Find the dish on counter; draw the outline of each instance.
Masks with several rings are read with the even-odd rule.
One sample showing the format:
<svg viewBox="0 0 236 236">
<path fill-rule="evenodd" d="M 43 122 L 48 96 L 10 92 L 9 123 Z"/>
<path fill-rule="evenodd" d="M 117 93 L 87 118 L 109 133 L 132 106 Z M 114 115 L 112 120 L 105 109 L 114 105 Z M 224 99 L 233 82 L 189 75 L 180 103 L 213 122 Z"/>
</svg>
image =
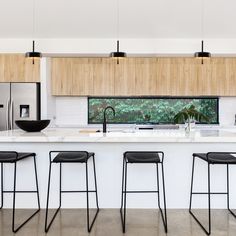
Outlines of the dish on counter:
<svg viewBox="0 0 236 236">
<path fill-rule="evenodd" d="M 50 121 L 51 120 L 16 120 L 15 122 L 18 127 L 23 130 L 27 132 L 39 132 L 44 129 L 49 125 Z"/>
</svg>

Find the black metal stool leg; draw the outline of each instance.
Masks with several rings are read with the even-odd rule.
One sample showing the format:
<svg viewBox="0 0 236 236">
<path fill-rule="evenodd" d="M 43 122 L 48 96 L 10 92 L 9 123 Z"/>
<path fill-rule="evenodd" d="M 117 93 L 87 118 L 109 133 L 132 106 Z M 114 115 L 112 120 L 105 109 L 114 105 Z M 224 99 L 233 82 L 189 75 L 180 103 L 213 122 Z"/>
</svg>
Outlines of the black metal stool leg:
<svg viewBox="0 0 236 236">
<path fill-rule="evenodd" d="M 211 232 L 211 197 L 210 182 L 211 182 L 210 179 L 210 165 L 208 162 L 208 212 L 209 228 L 208 233 L 210 236 Z"/>
<path fill-rule="evenodd" d="M 227 208 L 230 213 L 236 218 L 236 214 L 230 209 L 230 196 L 228 195 L 230 195 L 229 180 L 229 166 L 227 163 Z"/>
<path fill-rule="evenodd" d="M 195 156 L 193 156 L 192 170 L 191 181 L 190 197 L 190 202 L 189 209 L 190 215 L 191 213 L 192 204 L 192 200 L 193 186 L 193 182 L 194 174 L 195 160 Z"/>
<path fill-rule="evenodd" d="M 88 187 L 88 171 L 87 160 L 85 164 L 86 166 L 86 191 L 87 205 L 87 228 L 88 232 L 90 232 L 89 223 L 89 195 L 88 190 L 89 192 Z"/>
<path fill-rule="evenodd" d="M 164 173 L 164 169 L 163 162 L 161 163 L 162 169 L 162 177 L 163 193 L 163 197 L 164 211 L 164 215 L 163 212 L 160 206 L 159 188 L 159 178 L 158 163 L 157 166 L 157 173 L 158 189 L 158 195 L 159 207 L 161 214 L 162 218 L 165 231 L 167 234 L 168 229 L 167 231 L 167 218 L 166 203 L 165 188 Z"/>
<path fill-rule="evenodd" d="M 157 179 L 157 190 L 158 202 L 158 206 L 161 211 L 160 199 L 160 195 L 159 180 L 159 176 L 158 163 L 156 163 L 156 167 Z"/>
<path fill-rule="evenodd" d="M 95 159 L 93 155 L 93 163 L 94 177 L 95 191 L 96 197 L 96 201 L 97 209 L 99 210 L 98 200 L 97 185 L 96 170 L 95 163 Z"/>
<path fill-rule="evenodd" d="M 195 157 L 193 157 L 192 175 L 191 184 L 190 202 L 189 213 L 190 211 L 190 213 L 199 225 L 204 231 L 207 235 L 210 235 L 211 233 L 211 199 L 210 182 L 210 165 L 208 162 L 208 189 L 207 193 L 208 197 L 208 230 L 206 229 L 193 213 L 191 210 L 192 201 L 193 187 L 193 181 L 194 169 L 195 161 Z"/>
<path fill-rule="evenodd" d="M 122 174 L 122 183 L 121 198 L 121 202 L 120 213 L 122 226 L 122 230 L 124 228 L 123 215 L 122 216 L 123 212 L 122 214 L 123 208 L 123 202 L 124 196 L 123 198 L 124 192 L 124 176 L 125 162 L 125 158 L 123 158 Z"/>
<path fill-rule="evenodd" d="M 124 192 L 124 210 L 123 225 L 123 233 L 125 233 L 126 229 L 126 205 L 127 189 L 127 166 L 128 168 L 127 163 L 125 160 L 125 184 L 124 189 L 125 187 Z"/>
<path fill-rule="evenodd" d="M 93 158 L 93 167 L 94 173 L 95 189 L 96 201 L 97 209 L 94 217 L 91 224 L 90 223 L 89 205 L 89 192 L 88 181 L 89 183 L 88 176 L 88 163 L 86 160 L 86 189 L 87 205 L 87 228 L 88 232 L 91 232 L 92 228 L 94 224 L 99 211 L 98 201 L 97 188 L 96 173 L 95 164 L 94 155 Z"/>
<path fill-rule="evenodd" d="M 25 192 L 34 193 L 36 192 L 38 197 L 38 206 L 39 208 L 28 218 L 16 228 L 15 227 L 15 208 L 16 192 L 16 182 L 17 166 L 17 162 L 14 162 L 14 179 L 13 196 L 13 207 L 12 224 L 12 231 L 15 233 L 21 228 L 31 219 L 40 211 L 39 194 L 38 190 L 37 177 L 37 171 L 35 172 L 36 176 L 36 185 L 37 191 L 20 191 L 18 191 L 23 193 Z M 36 166 L 35 157 L 34 155 L 34 165 L 36 171 Z"/>
<path fill-rule="evenodd" d="M 40 209 L 40 204 L 39 191 L 38 182 L 38 178 L 36 165 L 36 161 L 35 154 L 33 158 L 34 158 L 34 163 L 35 177 L 36 187 L 37 197 L 38 205 L 38 209 Z"/>
<path fill-rule="evenodd" d="M 62 197 L 62 163 L 60 163 L 60 167 L 58 168 L 60 168 L 59 173 L 59 207 L 61 207 Z"/>
<path fill-rule="evenodd" d="M 0 209 L 2 209 L 3 205 L 4 201 L 3 203 L 4 199 L 3 192 L 4 191 L 3 187 L 4 189 L 3 184 L 3 163 L 1 163 L 1 204 Z"/>
<path fill-rule="evenodd" d="M 50 189 L 51 175 L 52 163 L 50 160 L 49 171 L 48 183 L 47 200 L 46 209 L 45 226 L 45 232 L 47 233 L 49 230 L 55 218 L 61 207 L 61 165 L 60 168 L 60 185 L 59 202 L 59 206 L 53 216 L 51 220 L 48 225 L 48 213 L 49 203 Z"/>
</svg>

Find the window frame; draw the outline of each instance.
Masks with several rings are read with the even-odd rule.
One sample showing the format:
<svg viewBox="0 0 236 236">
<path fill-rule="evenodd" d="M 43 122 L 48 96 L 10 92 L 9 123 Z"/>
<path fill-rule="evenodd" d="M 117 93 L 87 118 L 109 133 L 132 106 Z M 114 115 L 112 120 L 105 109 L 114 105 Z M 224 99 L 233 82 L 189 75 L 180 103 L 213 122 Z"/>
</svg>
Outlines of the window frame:
<svg viewBox="0 0 236 236">
<path fill-rule="evenodd" d="M 214 123 L 208 123 L 204 122 L 196 123 L 201 125 L 205 124 L 214 125 L 219 125 L 219 97 L 215 96 L 171 96 L 88 96 L 87 99 L 87 123 L 90 125 L 103 124 L 100 122 L 92 122 L 92 124 L 89 120 L 89 100 L 92 99 L 171 99 L 169 100 L 174 99 L 216 99 L 216 104 L 217 108 L 216 109 L 217 113 L 216 122 Z M 124 125 L 130 125 L 134 124 L 141 125 L 152 125 L 152 123 L 121 123 L 123 122 L 120 123 L 109 121 L 109 124 L 119 125 L 123 124 Z M 164 124 L 171 124 L 169 123 L 153 123 L 153 125 Z"/>
</svg>

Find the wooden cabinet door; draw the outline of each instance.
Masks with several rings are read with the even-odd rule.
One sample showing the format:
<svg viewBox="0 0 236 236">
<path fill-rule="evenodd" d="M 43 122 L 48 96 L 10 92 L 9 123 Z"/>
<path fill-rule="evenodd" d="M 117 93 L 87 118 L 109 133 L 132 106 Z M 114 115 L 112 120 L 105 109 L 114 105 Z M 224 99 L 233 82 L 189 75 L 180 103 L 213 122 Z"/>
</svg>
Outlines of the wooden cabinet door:
<svg viewBox="0 0 236 236">
<path fill-rule="evenodd" d="M 5 54 L 4 57 L 4 80 L 7 82 L 24 82 L 25 78 L 24 77 L 24 66 L 25 58 L 23 55 L 19 54 Z"/>
<path fill-rule="evenodd" d="M 34 61 L 34 65 L 32 59 L 26 58 L 24 60 L 24 81 L 22 82 L 40 82 L 40 59 L 35 59 Z"/>
<path fill-rule="evenodd" d="M 51 65 L 52 92 L 52 95 L 61 96 L 87 96 L 93 94 L 93 66 L 92 59 L 86 58 L 52 58 Z"/>
<path fill-rule="evenodd" d="M 170 95 L 171 93 L 170 88 L 171 84 L 171 80 L 170 71 L 171 63 L 170 58 L 157 58 L 156 63 L 156 88 L 155 95 L 160 96 Z"/>
<path fill-rule="evenodd" d="M 5 82 L 4 71 L 4 56 L 0 54 L 0 82 Z"/>
<path fill-rule="evenodd" d="M 156 95 L 177 96 L 192 96 L 196 94 L 197 90 L 197 61 L 193 58 L 158 58 L 156 65 L 157 70 L 156 83 Z"/>
<path fill-rule="evenodd" d="M 68 58 L 52 58 L 51 63 L 51 77 L 52 85 L 51 83 L 52 89 L 52 95 L 58 96 L 62 96 L 71 95 L 72 93 L 73 80 L 72 75 L 72 60 Z"/>
<path fill-rule="evenodd" d="M 94 63 L 93 58 L 76 58 L 72 59 L 72 84 L 71 95 L 76 96 L 88 96 L 92 94 L 93 92 L 93 68 L 94 70 L 93 61 Z"/>
<path fill-rule="evenodd" d="M 35 60 L 35 64 L 32 64 L 32 60 L 30 59 L 25 58 L 24 54 L 1 54 L 0 57 L 0 82 L 40 82 L 40 62 L 39 60 Z"/>
<path fill-rule="evenodd" d="M 157 72 L 156 63 L 157 59 L 155 58 L 135 58 L 135 95 L 142 96 L 151 96 L 156 95 L 156 90 L 157 82 L 156 77 L 157 79 Z"/>
<path fill-rule="evenodd" d="M 214 96 L 223 95 L 224 93 L 225 70 L 225 64 L 224 59 L 220 58 L 212 58 L 210 59 L 204 59 L 202 64 L 202 59 L 198 60 L 198 89 L 196 94 L 199 96 L 203 95 L 204 96 Z"/>
<path fill-rule="evenodd" d="M 92 64 L 93 68 L 93 91 L 91 95 L 96 96 L 113 96 L 115 92 L 115 76 L 116 60 L 114 60 L 110 58 L 93 58 Z"/>
<path fill-rule="evenodd" d="M 135 74 L 136 62 L 135 64 L 136 59 L 134 58 L 125 58 L 119 60 L 119 65 L 117 62 L 115 65 L 115 95 L 118 96 L 131 96 L 136 95 L 136 91 L 135 89 L 136 83 L 135 78 Z"/>
<path fill-rule="evenodd" d="M 225 84 L 223 88 L 222 89 L 224 92 L 223 96 L 236 96 L 236 58 L 225 58 L 225 63 L 226 67 L 225 72 L 226 73 L 225 80 Z"/>
<path fill-rule="evenodd" d="M 196 94 L 197 90 L 197 69 L 196 60 L 193 58 L 171 58 L 170 61 L 171 62 L 170 69 L 170 80 L 168 92 L 173 96 L 192 96 Z"/>
</svg>

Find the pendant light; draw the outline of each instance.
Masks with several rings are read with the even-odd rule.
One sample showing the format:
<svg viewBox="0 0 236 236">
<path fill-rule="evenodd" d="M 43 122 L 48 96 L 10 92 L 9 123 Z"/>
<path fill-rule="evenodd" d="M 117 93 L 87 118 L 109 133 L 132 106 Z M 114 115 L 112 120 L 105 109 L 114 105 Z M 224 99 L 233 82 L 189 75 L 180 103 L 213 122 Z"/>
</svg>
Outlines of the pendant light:
<svg viewBox="0 0 236 236">
<path fill-rule="evenodd" d="M 204 42 L 202 39 L 201 44 L 201 51 L 199 52 L 195 52 L 194 56 L 197 58 L 210 58 L 211 57 L 211 53 L 209 52 L 205 52 L 204 49 Z"/>
<path fill-rule="evenodd" d="M 117 0 L 117 51 L 113 52 L 110 53 L 110 57 L 113 58 L 117 59 L 117 64 L 119 64 L 119 59 L 127 57 L 127 54 L 124 52 L 122 52 L 118 49 L 120 48 L 119 35 L 119 0 Z"/>
<path fill-rule="evenodd" d="M 35 60 L 35 59 L 39 59 L 43 56 L 42 55 L 40 52 L 36 52 L 35 49 L 35 42 L 33 39 L 32 45 L 32 51 L 28 52 L 25 53 L 25 57 L 33 59 L 32 60 L 33 65 Z M 35 0 L 33 2 L 33 38 L 35 37 Z"/>
<path fill-rule="evenodd" d="M 198 58 L 202 60 L 202 65 L 203 63 L 203 59 L 209 58 L 211 57 L 211 53 L 209 52 L 204 51 L 204 42 L 202 39 L 201 44 L 201 51 L 199 52 L 195 52 L 194 55 L 195 58 Z M 204 38 L 204 2 L 203 2 L 205 0 L 201 0 L 203 1 L 201 2 L 202 3 L 201 16 L 201 37 Z"/>
<path fill-rule="evenodd" d="M 110 57 L 120 58 L 125 57 L 127 57 L 127 54 L 124 52 L 120 52 L 119 49 L 119 40 L 117 40 L 117 51 L 116 52 L 112 52 L 110 53 Z"/>
</svg>

